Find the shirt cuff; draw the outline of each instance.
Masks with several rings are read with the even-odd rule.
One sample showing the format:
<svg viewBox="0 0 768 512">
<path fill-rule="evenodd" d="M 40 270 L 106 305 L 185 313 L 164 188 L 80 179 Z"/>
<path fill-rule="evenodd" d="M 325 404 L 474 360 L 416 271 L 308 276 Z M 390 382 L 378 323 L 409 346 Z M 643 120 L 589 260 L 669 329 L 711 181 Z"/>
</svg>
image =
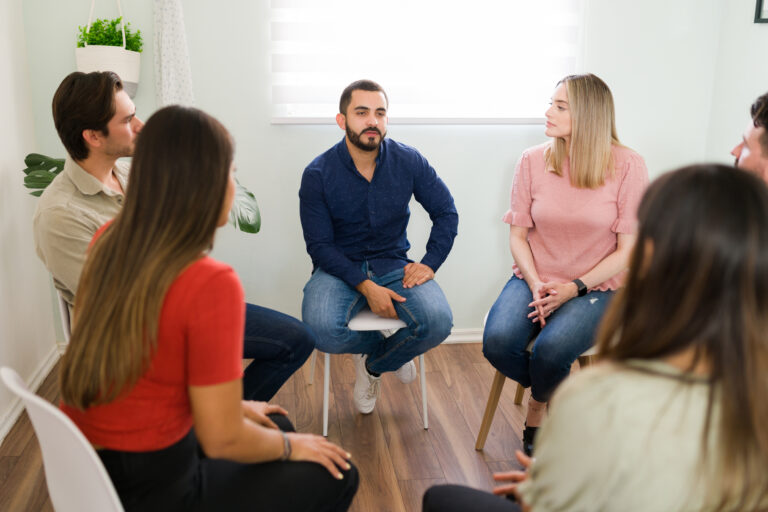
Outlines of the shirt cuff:
<svg viewBox="0 0 768 512">
<path fill-rule="evenodd" d="M 531 215 L 519 212 L 515 212 L 510 209 L 504 215 L 502 219 L 506 224 L 522 227 L 530 228 L 534 227 Z"/>
</svg>

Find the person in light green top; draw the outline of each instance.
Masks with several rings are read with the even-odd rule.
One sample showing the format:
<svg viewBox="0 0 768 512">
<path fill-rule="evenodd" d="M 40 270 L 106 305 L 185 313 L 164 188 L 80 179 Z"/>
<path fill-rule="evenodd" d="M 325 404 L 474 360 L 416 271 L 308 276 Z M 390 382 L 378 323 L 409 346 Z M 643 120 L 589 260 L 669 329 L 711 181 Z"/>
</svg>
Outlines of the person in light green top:
<svg viewBox="0 0 768 512">
<path fill-rule="evenodd" d="M 756 176 L 722 165 L 697 165 L 663 175 L 649 187 L 640 205 L 638 241 L 633 250 L 627 286 L 616 296 L 603 321 L 596 341 L 603 362 L 568 378 L 553 396 L 550 413 L 535 439 L 535 460 L 517 453 L 524 470 L 494 475 L 502 483 L 493 493 L 515 497 L 523 503 L 513 503 L 484 492 L 452 485 L 433 487 L 424 496 L 424 511 L 604 511 L 768 511 L 768 274 L 768 187 Z"/>
</svg>

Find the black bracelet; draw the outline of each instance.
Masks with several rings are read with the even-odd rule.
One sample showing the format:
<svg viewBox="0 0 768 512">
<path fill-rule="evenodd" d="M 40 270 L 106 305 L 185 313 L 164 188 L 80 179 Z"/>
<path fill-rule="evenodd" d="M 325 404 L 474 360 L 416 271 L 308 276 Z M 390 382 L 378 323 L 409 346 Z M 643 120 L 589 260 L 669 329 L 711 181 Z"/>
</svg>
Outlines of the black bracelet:
<svg viewBox="0 0 768 512">
<path fill-rule="evenodd" d="M 572 281 L 577 286 L 578 296 L 581 297 L 587 294 L 587 288 L 586 286 L 581 280 L 577 278 Z"/>
<path fill-rule="evenodd" d="M 284 450 L 280 460 L 285 461 L 289 460 L 292 452 L 292 448 L 290 440 L 285 432 L 281 431 L 280 432 L 283 438 Z"/>
</svg>

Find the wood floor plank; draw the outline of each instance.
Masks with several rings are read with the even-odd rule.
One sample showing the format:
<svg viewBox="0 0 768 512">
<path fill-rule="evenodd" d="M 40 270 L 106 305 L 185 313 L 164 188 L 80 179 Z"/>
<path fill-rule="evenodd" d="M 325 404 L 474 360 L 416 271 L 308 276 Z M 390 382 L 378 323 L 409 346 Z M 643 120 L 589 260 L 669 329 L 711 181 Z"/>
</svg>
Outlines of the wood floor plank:
<svg viewBox="0 0 768 512">
<path fill-rule="evenodd" d="M 41 452 L 36 438 L 32 438 L 21 454 L 18 463 L 10 475 L 0 487 L 0 510 L 11 512 L 24 512 L 39 509 L 47 498 L 47 489 L 45 483 Z"/>
<path fill-rule="evenodd" d="M 427 379 L 430 409 L 430 440 L 443 470 L 447 483 L 458 483 L 487 489 L 491 480 L 491 475 L 481 453 L 474 451 L 474 437 L 453 397 L 452 392 L 446 383 L 442 372 L 432 372 Z"/>
<path fill-rule="evenodd" d="M 435 485 L 446 484 L 445 479 L 421 479 L 419 480 L 402 480 L 399 482 L 401 493 L 404 499 L 405 507 L 407 512 L 421 512 L 422 498 L 427 489 Z"/>
<path fill-rule="evenodd" d="M 360 473 L 360 486 L 350 511 L 367 512 L 378 510 L 386 510 L 394 512 L 404 512 L 405 510 L 389 452 L 386 447 L 386 441 L 377 410 L 367 416 L 355 411 L 352 395 L 353 384 L 343 383 L 334 383 L 337 399 L 342 446 L 352 454 L 352 458 Z M 384 509 L 381 504 L 387 504 Z"/>
<path fill-rule="evenodd" d="M 453 396 L 476 441 L 488 398 L 492 380 L 477 371 L 477 366 L 491 366 L 482 355 L 480 344 L 472 345 L 463 344 L 451 346 L 453 354 L 446 355 L 438 362 L 444 374 L 448 372 L 451 376 L 452 384 L 450 388 Z M 514 447 L 509 441 L 517 436 L 514 429 L 509 426 L 505 418 L 495 418 L 494 425 L 498 425 L 496 429 L 496 434 L 487 438 L 482 455 L 488 460 L 503 460 L 514 458 Z M 470 363 L 464 361 L 480 361 Z M 502 416 L 498 410 L 497 415 Z"/>
<path fill-rule="evenodd" d="M 392 374 L 387 374 L 382 377 L 381 385 L 382 389 L 381 397 L 376 406 L 378 410 L 390 455 L 394 466 L 396 476 L 399 480 L 444 478 L 443 472 L 429 438 L 429 432 L 423 428 L 423 420 L 421 412 L 421 400 L 417 402 L 411 390 L 420 387 L 419 379 L 409 384 L 403 384 Z"/>
</svg>

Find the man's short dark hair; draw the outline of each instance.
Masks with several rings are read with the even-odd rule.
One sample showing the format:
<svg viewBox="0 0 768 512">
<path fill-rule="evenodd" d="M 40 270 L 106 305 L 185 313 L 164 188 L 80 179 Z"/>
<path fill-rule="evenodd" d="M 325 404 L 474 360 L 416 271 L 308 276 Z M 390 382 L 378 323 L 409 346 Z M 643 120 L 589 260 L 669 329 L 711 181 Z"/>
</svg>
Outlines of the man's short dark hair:
<svg viewBox="0 0 768 512">
<path fill-rule="evenodd" d="M 76 160 L 84 160 L 89 156 L 89 150 L 82 135 L 84 129 L 97 130 L 108 136 L 108 123 L 116 112 L 115 93 L 123 89 L 123 85 L 117 74 L 106 71 L 89 73 L 75 72 L 68 75 L 59 86 L 53 97 L 52 108 L 55 127 L 63 144 L 70 156 Z"/>
<path fill-rule="evenodd" d="M 759 139 L 763 155 L 768 157 L 768 93 L 765 93 L 756 99 L 752 105 L 750 110 L 754 126 L 757 128 L 761 127 L 764 128 L 764 132 Z"/>
<path fill-rule="evenodd" d="M 361 90 L 375 92 L 381 92 L 384 96 L 388 107 L 388 98 L 386 93 L 382 87 L 377 83 L 371 80 L 362 79 L 354 82 L 347 86 L 342 93 L 339 104 L 339 112 L 345 115 L 351 101 L 352 92 L 356 90 Z"/>
</svg>

